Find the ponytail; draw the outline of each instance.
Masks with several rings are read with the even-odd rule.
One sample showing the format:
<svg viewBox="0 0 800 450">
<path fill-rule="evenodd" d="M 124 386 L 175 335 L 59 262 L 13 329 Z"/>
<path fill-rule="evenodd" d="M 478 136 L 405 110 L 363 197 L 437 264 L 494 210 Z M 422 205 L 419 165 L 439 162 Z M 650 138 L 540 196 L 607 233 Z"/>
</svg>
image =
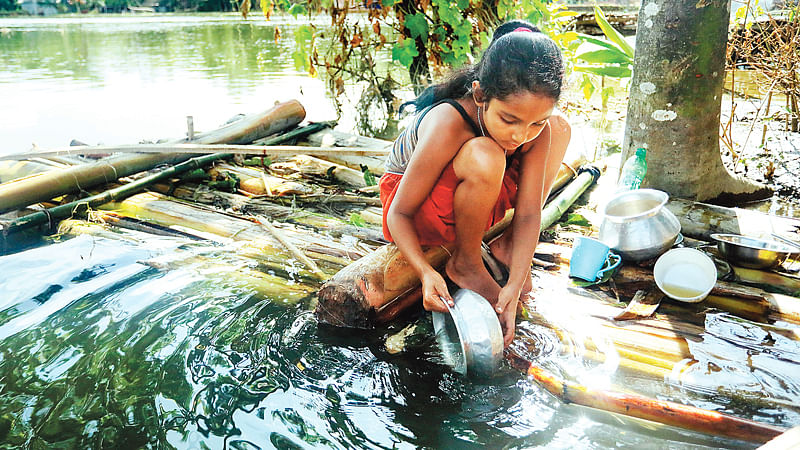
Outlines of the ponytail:
<svg viewBox="0 0 800 450">
<path fill-rule="evenodd" d="M 445 98 L 460 98 L 467 94 L 471 88 L 472 81 L 476 79 L 477 75 L 477 70 L 476 66 L 466 65 L 451 74 L 446 80 L 441 83 L 428 87 L 415 99 L 401 104 L 399 110 L 401 115 L 406 106 L 413 105 L 415 111 L 419 111 Z"/>
</svg>

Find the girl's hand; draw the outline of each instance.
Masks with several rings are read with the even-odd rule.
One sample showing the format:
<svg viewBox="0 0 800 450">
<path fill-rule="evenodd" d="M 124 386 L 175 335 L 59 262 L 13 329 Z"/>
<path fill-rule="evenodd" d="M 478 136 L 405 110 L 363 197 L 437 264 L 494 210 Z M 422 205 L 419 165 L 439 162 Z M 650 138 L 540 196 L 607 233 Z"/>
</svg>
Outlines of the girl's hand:
<svg viewBox="0 0 800 450">
<path fill-rule="evenodd" d="M 517 307 L 517 300 L 515 299 L 506 308 L 503 313 L 497 314 L 503 331 L 504 347 L 508 347 L 514 339 L 515 333 L 515 327 Z"/>
<path fill-rule="evenodd" d="M 502 314 L 510 307 L 515 311 L 516 302 L 520 298 L 521 293 L 519 288 L 515 289 L 507 284 L 507 285 L 502 288 L 499 294 L 497 303 L 495 305 L 495 309 L 498 315 Z"/>
<path fill-rule="evenodd" d="M 449 293 L 445 282 L 442 276 L 432 268 L 424 274 L 421 280 L 422 282 L 423 306 L 425 310 L 446 313 L 447 309 L 443 302 L 445 301 L 452 307 L 454 303 Z"/>
</svg>

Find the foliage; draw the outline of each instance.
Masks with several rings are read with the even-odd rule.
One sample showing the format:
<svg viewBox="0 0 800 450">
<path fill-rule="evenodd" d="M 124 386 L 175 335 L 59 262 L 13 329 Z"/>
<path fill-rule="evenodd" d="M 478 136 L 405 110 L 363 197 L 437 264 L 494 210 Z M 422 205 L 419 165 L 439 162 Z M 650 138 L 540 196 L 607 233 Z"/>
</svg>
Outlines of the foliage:
<svg viewBox="0 0 800 450">
<path fill-rule="evenodd" d="M 479 53 L 490 42 L 492 30 L 500 23 L 515 18 L 525 19 L 538 26 L 556 40 L 563 48 L 576 47 L 577 34 L 562 29 L 568 19 L 575 14 L 560 4 L 543 0 L 491 0 L 483 2 L 464 0 L 366 0 L 366 13 L 351 10 L 346 2 L 342 8 L 331 0 L 313 0 L 292 4 L 285 0 L 260 0 L 266 19 L 270 17 L 275 8 L 285 10 L 300 20 L 322 12 L 330 14 L 332 25 L 329 32 L 320 31 L 313 25 L 303 25 L 294 37 L 297 44 L 293 57 L 296 67 L 316 76 L 318 71 L 323 73 L 332 90 L 338 95 L 344 94 L 345 79 L 366 86 L 365 96 L 383 101 L 386 110 L 393 110 L 397 100 L 394 91 L 398 84 L 396 79 L 405 76 L 396 69 L 407 71 L 415 90 L 419 91 L 450 68 L 473 62 Z M 382 54 L 391 54 L 391 61 L 382 60 Z"/>
<path fill-rule="evenodd" d="M 610 25 L 601 9 L 595 5 L 595 17 L 597 22 L 607 39 L 599 39 L 585 35 L 579 35 L 579 39 L 583 42 L 574 58 L 576 63 L 573 67 L 574 71 L 583 72 L 580 82 L 580 87 L 587 101 L 598 88 L 598 80 L 600 81 L 601 97 L 604 111 L 608 98 L 614 93 L 613 88 L 604 86 L 602 77 L 623 78 L 630 78 L 632 73 L 634 54 L 634 49 L 627 43 L 622 35 Z"/>
<path fill-rule="evenodd" d="M 18 8 L 17 1 L 15 0 L 0 0 L 0 11 L 16 11 Z"/>
</svg>

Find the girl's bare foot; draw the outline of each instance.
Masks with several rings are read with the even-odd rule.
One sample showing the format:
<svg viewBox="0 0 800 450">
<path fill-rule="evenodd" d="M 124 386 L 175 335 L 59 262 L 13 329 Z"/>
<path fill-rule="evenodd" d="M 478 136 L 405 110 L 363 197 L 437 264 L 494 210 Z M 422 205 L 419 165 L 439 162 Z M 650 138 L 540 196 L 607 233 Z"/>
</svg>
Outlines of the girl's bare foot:
<svg viewBox="0 0 800 450">
<path fill-rule="evenodd" d="M 502 236 L 496 239 L 489 244 L 490 249 L 492 254 L 497 260 L 508 268 L 511 262 L 511 247 L 509 238 L 505 233 Z M 530 293 L 532 290 L 532 280 L 531 271 L 527 270 L 526 277 L 521 290 L 520 300 L 524 299 L 526 294 Z"/>
<path fill-rule="evenodd" d="M 480 259 L 475 263 L 471 263 L 459 257 L 457 250 L 448 261 L 445 269 L 449 279 L 462 288 L 469 289 L 476 292 L 485 298 L 494 306 L 497 301 L 500 287 L 491 276 Z"/>
</svg>

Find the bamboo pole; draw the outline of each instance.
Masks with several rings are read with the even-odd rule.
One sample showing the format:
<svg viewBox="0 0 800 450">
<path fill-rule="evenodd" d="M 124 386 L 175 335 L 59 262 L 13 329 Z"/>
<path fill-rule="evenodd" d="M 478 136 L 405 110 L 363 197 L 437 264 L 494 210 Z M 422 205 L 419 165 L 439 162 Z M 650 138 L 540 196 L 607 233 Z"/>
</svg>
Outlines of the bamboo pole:
<svg viewBox="0 0 800 450">
<path fill-rule="evenodd" d="M 137 155 L 122 155 L 93 163 L 45 173 L 22 181 L 15 181 L 0 185 L 0 213 L 9 211 L 53 198 L 60 195 L 82 191 L 98 185 L 115 181 L 119 178 L 150 169 L 160 164 L 171 164 L 187 160 L 192 154 L 141 154 Z M 262 136 L 271 134 L 295 125 L 305 117 L 305 111 L 298 101 L 290 101 L 276 106 L 264 113 L 252 115 L 214 131 L 197 136 L 195 141 L 201 144 L 249 142 Z"/>
<path fill-rule="evenodd" d="M 106 155 L 112 153 L 128 153 L 187 154 L 191 155 L 202 154 L 224 153 L 257 156 L 294 156 L 300 154 L 304 154 L 316 156 L 376 156 L 383 157 L 389 153 L 385 149 L 367 149 L 356 147 L 318 147 L 294 145 L 262 145 L 240 144 L 210 144 L 188 143 L 168 143 L 166 144 L 138 144 L 107 146 L 74 146 L 0 156 L 0 161 L 7 160 L 13 161 L 26 160 L 36 157 L 41 158 L 78 155 L 89 156 Z"/>
<path fill-rule="evenodd" d="M 356 147 L 388 151 L 392 147 L 393 143 L 388 141 L 340 132 L 335 130 L 328 129 L 313 134 L 308 137 L 309 144 L 321 146 Z M 324 156 L 322 158 L 360 171 L 362 166 L 366 167 L 377 177 L 384 173 L 384 157 L 377 156 L 357 155 L 332 154 Z"/>
<path fill-rule="evenodd" d="M 272 275 L 259 270 L 239 266 L 235 267 L 189 253 L 184 258 L 176 258 L 175 253 L 170 253 L 167 258 L 159 257 L 149 260 L 141 261 L 141 263 L 160 270 L 166 270 L 191 266 L 196 270 L 200 270 L 211 278 L 224 277 L 226 281 L 235 280 L 246 284 L 261 294 L 270 297 L 276 296 L 286 301 L 294 303 L 308 297 L 313 292 L 315 284 L 309 284 L 298 282 L 287 285 L 286 278 L 276 275 Z M 63 220 L 59 225 L 59 233 L 68 236 L 88 235 L 106 238 L 117 241 L 121 240 L 139 242 L 148 239 L 149 230 L 143 235 L 137 235 L 129 233 L 123 234 L 110 231 L 108 225 L 93 223 L 75 219 Z"/>
<path fill-rule="evenodd" d="M 419 280 L 408 262 L 395 245 L 389 244 L 360 259 L 341 270 L 323 285 L 318 294 L 320 300 L 315 312 L 319 321 L 333 325 L 360 328 L 371 328 L 377 323 L 390 320 L 419 298 Z M 542 213 L 542 231 L 553 224 L 568 207 L 573 202 L 593 183 L 599 173 L 588 170 L 582 173 L 545 207 Z M 425 257 L 434 268 L 441 268 L 447 260 L 449 250 L 443 246 L 424 248 Z M 498 235 L 511 223 L 513 213 L 509 212 L 503 220 L 491 228 L 485 235 L 486 241 Z"/>
<path fill-rule="evenodd" d="M 272 163 L 270 167 L 272 171 L 279 173 L 294 173 L 298 172 L 305 175 L 330 176 L 341 182 L 358 187 L 364 187 L 367 185 L 362 172 L 358 170 L 303 154 L 292 157 L 289 161 Z"/>
<path fill-rule="evenodd" d="M 166 169 L 158 173 L 148 176 L 127 184 L 87 198 L 50 208 L 21 217 L 5 224 L 4 229 L 5 234 L 12 234 L 25 229 L 49 223 L 52 229 L 55 221 L 86 212 L 90 208 L 94 208 L 106 203 L 129 196 L 143 189 L 152 183 L 175 176 L 190 170 L 194 170 L 219 159 L 230 156 L 225 154 L 216 154 L 194 158 Z"/>
<path fill-rule="evenodd" d="M 760 423 L 717 412 L 657 399 L 650 398 L 636 394 L 590 388 L 567 380 L 561 379 L 528 361 L 511 351 L 509 358 L 515 366 L 524 371 L 541 386 L 562 401 L 629 416 L 703 433 L 758 443 L 766 442 L 785 432 L 784 428 Z"/>
</svg>

